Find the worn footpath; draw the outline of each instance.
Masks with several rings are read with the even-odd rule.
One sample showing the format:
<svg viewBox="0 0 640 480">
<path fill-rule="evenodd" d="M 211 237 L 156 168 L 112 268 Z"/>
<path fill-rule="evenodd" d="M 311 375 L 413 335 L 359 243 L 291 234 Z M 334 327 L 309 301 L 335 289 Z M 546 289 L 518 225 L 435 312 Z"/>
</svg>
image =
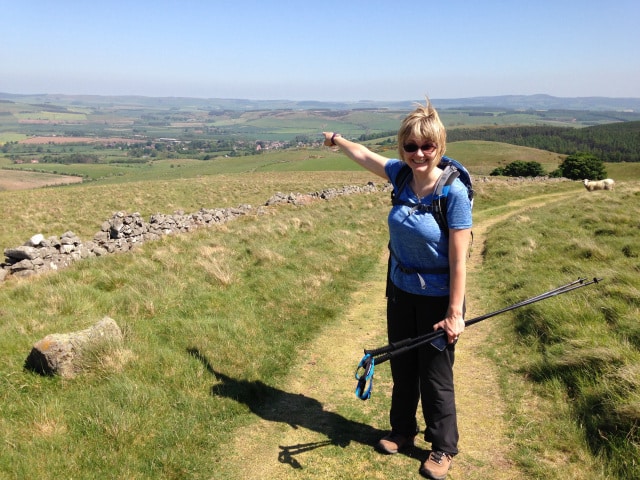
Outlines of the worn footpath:
<svg viewBox="0 0 640 480">
<path fill-rule="evenodd" d="M 353 374 L 364 347 L 370 348 L 386 344 L 385 323 L 384 273 L 386 266 L 386 252 L 382 252 L 375 280 L 364 284 L 354 295 L 351 308 L 340 322 L 328 327 L 306 351 L 300 353 L 300 365 L 282 388 L 274 403 L 258 413 L 256 422 L 238 431 L 217 471 L 210 478 L 249 479 L 355 479 L 421 478 L 418 471 L 431 446 L 418 436 L 415 448 L 407 453 L 390 456 L 380 455 L 372 447 L 388 428 L 388 407 L 390 384 L 387 365 L 380 365 L 376 370 L 376 381 L 372 398 L 364 403 L 354 396 L 355 382 Z M 511 445 L 504 418 L 505 406 L 501 397 L 496 367 L 482 352 L 482 347 L 492 337 L 493 322 L 482 322 L 470 328 L 461 338 L 456 349 L 455 379 L 460 435 L 460 454 L 456 457 L 448 479 L 523 479 L 523 474 L 510 459 Z M 535 208 L 559 199 L 562 195 L 548 195 L 543 197 L 512 202 L 508 213 L 474 225 L 474 244 L 469 262 L 467 317 L 471 318 L 484 313 L 476 306 L 479 302 L 474 289 L 474 278 L 480 273 L 485 232 L 494 224 L 529 208 Z"/>
</svg>

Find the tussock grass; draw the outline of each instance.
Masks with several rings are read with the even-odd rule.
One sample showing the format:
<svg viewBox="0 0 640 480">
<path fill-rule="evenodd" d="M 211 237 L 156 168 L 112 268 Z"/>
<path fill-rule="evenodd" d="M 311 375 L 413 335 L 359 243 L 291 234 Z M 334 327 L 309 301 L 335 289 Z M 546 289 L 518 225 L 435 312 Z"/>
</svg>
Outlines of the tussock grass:
<svg viewBox="0 0 640 480">
<path fill-rule="evenodd" d="M 0 347 L 4 354 L 0 364 L 2 382 L 0 397 L 3 407 L 0 431 L 6 445 L 0 454 L 0 471 L 8 478 L 92 476 L 114 478 L 210 478 L 224 455 L 224 447 L 236 428 L 252 420 L 248 405 L 235 400 L 247 391 L 231 388 L 215 393 L 218 374 L 240 385 L 254 385 L 256 401 L 267 401 L 270 390 L 259 385 L 275 385 L 288 371 L 300 350 L 322 326 L 335 320 L 346 305 L 355 285 L 375 263 L 385 244 L 386 195 L 361 196 L 318 202 L 302 207 L 282 207 L 265 215 L 244 217 L 219 227 L 149 243 L 132 253 L 89 259 L 57 273 L 27 280 L 13 280 L 0 288 Z M 87 357 L 88 373 L 73 380 L 40 377 L 21 370 L 32 343 L 48 333 L 79 330 L 105 315 L 112 317 L 126 332 L 123 347 Z M 46 460 L 34 461 L 42 450 L 47 450 Z"/>
<path fill-rule="evenodd" d="M 527 466 L 532 478 L 572 478 L 565 470 L 562 474 L 554 473 L 559 467 L 563 443 L 567 443 L 567 452 L 576 452 L 568 446 L 583 444 L 593 456 L 602 460 L 604 478 L 637 478 L 640 474 L 638 396 L 640 389 L 638 338 L 640 331 L 638 322 L 638 260 L 632 253 L 640 228 L 637 218 L 637 184 L 628 184 L 609 195 L 595 195 L 582 191 L 563 203 L 528 212 L 524 229 L 520 220 L 498 224 L 488 235 L 482 281 L 495 297 L 514 301 L 531 296 L 580 277 L 601 277 L 605 280 L 598 285 L 514 311 L 505 327 L 504 337 L 492 352 L 505 369 L 505 393 L 511 398 L 520 462 Z M 530 432 L 519 423 L 518 405 L 525 403 L 529 387 L 547 399 L 547 405 L 524 409 L 532 424 L 539 424 Z M 546 450 L 559 457 L 546 463 L 537 459 Z M 527 377 L 535 382 L 531 387 L 516 382 L 513 375 Z M 535 438 L 546 438 L 546 447 L 540 441 Z M 550 414 L 563 411 L 566 415 Z"/>
</svg>

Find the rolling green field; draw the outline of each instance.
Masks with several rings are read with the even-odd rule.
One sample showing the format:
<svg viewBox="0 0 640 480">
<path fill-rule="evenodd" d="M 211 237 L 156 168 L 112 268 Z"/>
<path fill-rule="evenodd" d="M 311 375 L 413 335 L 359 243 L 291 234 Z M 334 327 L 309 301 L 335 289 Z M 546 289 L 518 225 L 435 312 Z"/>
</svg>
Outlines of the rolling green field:
<svg viewBox="0 0 640 480">
<path fill-rule="evenodd" d="M 325 105 L 288 105 L 284 102 L 277 103 L 236 101 L 228 100 L 131 98 L 43 96 L 24 97 L 0 101 L 0 144 L 23 139 L 30 135 L 82 136 L 87 133 L 96 137 L 123 137 L 138 141 L 163 137 L 178 138 L 182 140 L 199 139 L 215 140 L 229 138 L 271 141 L 289 141 L 302 136 L 317 138 L 319 132 L 325 130 L 339 131 L 348 136 L 395 131 L 401 119 L 413 106 L 410 102 L 384 107 Z M 447 128 L 484 126 L 527 125 L 548 125 L 577 127 L 609 123 L 623 119 L 637 119 L 637 114 L 614 112 L 593 112 L 576 110 L 552 111 L 531 109 L 519 110 L 492 107 L 483 109 L 475 107 L 441 109 L 440 114 Z"/>
<path fill-rule="evenodd" d="M 47 202 L 48 191 L 4 192 L 6 202 L 15 206 L 8 214 L 9 227 L 0 231 L 0 246 L 8 247 L 20 244 L 35 233 L 51 235 L 64 233 L 47 227 L 44 219 L 53 219 L 58 229 L 67 224 L 73 232 L 90 237 L 98 230 L 101 222 L 119 210 L 136 211 L 146 216 L 159 212 L 172 213 L 175 209 L 191 212 L 220 205 L 235 206 L 244 203 L 255 205 L 263 203 L 276 191 L 318 191 L 343 181 L 345 177 L 334 179 L 333 171 L 352 172 L 352 178 L 362 179 L 365 174 L 362 169 L 338 153 L 322 148 L 303 148 L 242 157 L 222 158 L 210 161 L 188 160 L 157 160 L 144 165 L 128 166 L 108 164 L 69 165 L 47 164 L 38 165 L 37 170 L 84 176 L 92 180 L 83 187 L 64 187 L 57 190 L 60 201 Z M 561 159 L 558 155 L 543 151 L 489 142 L 460 142 L 449 145 L 447 154 L 464 162 L 474 175 L 486 175 L 497 166 L 516 159 L 539 162 L 550 171 L 556 168 Z M 298 185 L 295 172 L 310 172 L 309 180 Z M 243 186 L 231 188 L 229 177 L 240 180 Z M 626 164 L 613 164 L 607 167 L 614 173 Z M 394 148 L 381 152 L 391 157 L 398 155 Z M 25 230 L 33 232 L 25 238 L 19 234 Z M 92 192 L 82 195 L 81 201 L 76 200 L 80 192 Z M 223 185 L 217 186 L 219 178 L 224 178 Z M 108 192 L 118 191 L 111 199 Z M 216 187 L 209 187 L 210 182 L 216 182 Z M 59 218 L 64 210 L 66 218 Z M 164 207 L 158 211 L 158 203 Z"/>
<path fill-rule="evenodd" d="M 216 227 L 150 242 L 132 253 L 83 260 L 60 272 L 0 283 L 0 438 L 0 478 L 151 478 L 176 479 L 241 478 L 230 474 L 218 477 L 237 432 L 257 425 L 256 411 L 267 417 L 268 406 L 323 328 L 341 321 L 357 290 L 376 277 L 378 260 L 386 252 L 388 193 L 346 196 L 299 206 L 268 207 L 262 215 L 250 215 Z M 449 143 L 447 154 L 465 163 L 475 180 L 474 223 L 493 225 L 486 230 L 481 266 L 469 274 L 479 308 L 489 311 L 583 276 L 604 278 L 599 286 L 500 317 L 500 332 L 484 349 L 500 371 L 501 395 L 508 408 L 505 420 L 514 450 L 511 460 L 529 478 L 619 478 L 640 478 L 640 381 L 638 376 L 640 333 L 637 323 L 640 293 L 637 211 L 640 204 L 640 164 L 606 164 L 607 174 L 618 182 L 614 192 L 587 192 L 579 182 L 487 178 L 492 169 L 516 160 L 537 161 L 549 172 L 563 160 L 559 154 L 491 142 Z M 275 192 L 303 193 L 380 180 L 328 148 L 304 147 L 236 157 L 149 159 L 137 164 L 37 164 L 37 170 L 84 176 L 84 184 L 29 190 L 0 190 L 3 219 L 0 248 L 19 246 L 34 234 L 59 235 L 69 230 L 88 240 L 115 211 L 138 212 L 146 218 L 155 213 L 192 212 L 205 208 L 263 205 Z M 87 361 L 85 373 L 73 379 L 42 377 L 22 369 L 32 344 L 47 334 L 83 330 L 107 314 L 125 330 L 125 344 Z M 278 125 L 254 112 L 215 115 L 218 128 L 242 125 L 268 135 L 314 134 L 323 129 L 390 130 L 398 117 L 355 112 L 343 117 L 310 119 L 287 113 Z M 377 470 L 367 471 L 343 449 L 323 452 L 351 478 L 398 477 L 398 469 L 367 457 Z M 180 111 L 154 113 L 167 126 L 148 126 L 154 133 L 191 132 L 203 126 L 184 127 L 198 119 Z M 345 424 L 362 428 L 377 414 L 348 405 L 332 405 Z M 0 167 L 34 169 L 33 165 L 13 165 L 8 155 L 0 155 Z M 3 139 L 17 138 L 0 115 Z M 57 117 L 62 131 L 71 129 L 71 117 Z M 111 114 L 127 130 L 124 111 Z M 93 115 L 78 105 L 72 117 Z M 386 156 L 396 156 L 395 149 L 376 145 Z M 360 331 L 349 340 L 360 343 Z M 323 478 L 341 478 L 335 471 Z M 34 129 L 51 129 L 51 123 Z"/>
</svg>

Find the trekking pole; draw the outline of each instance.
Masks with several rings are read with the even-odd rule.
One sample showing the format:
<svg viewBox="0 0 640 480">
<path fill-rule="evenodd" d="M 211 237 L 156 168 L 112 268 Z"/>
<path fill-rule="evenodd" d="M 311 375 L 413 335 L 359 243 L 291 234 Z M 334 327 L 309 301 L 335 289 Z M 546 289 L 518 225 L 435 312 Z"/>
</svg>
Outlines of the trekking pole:
<svg viewBox="0 0 640 480">
<path fill-rule="evenodd" d="M 356 389 L 356 396 L 364 401 L 370 398 L 375 365 L 383 363 L 398 355 L 429 343 L 441 351 L 447 346 L 446 333 L 442 328 L 418 337 L 394 342 L 376 349 L 364 349 L 364 356 L 356 368 L 355 377 L 358 381 Z M 476 317 L 465 322 L 465 327 L 475 324 L 492 317 L 562 294 L 590 285 L 601 282 L 603 280 L 595 277 L 589 281 L 582 278 L 546 292 L 492 312 Z"/>
</svg>

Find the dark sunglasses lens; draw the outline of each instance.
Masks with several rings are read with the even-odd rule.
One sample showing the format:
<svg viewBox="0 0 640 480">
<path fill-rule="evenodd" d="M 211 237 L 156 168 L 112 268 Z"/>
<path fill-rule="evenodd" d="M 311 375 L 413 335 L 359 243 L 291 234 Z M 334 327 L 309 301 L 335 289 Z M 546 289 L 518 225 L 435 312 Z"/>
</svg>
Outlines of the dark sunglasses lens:
<svg viewBox="0 0 640 480">
<path fill-rule="evenodd" d="M 404 150 L 408 153 L 412 153 L 417 152 L 418 148 L 418 145 L 414 144 L 407 144 L 403 146 Z"/>
<path fill-rule="evenodd" d="M 424 152 L 429 153 L 435 150 L 436 149 L 436 145 L 432 144 L 426 144 L 419 147 L 418 145 L 411 143 L 412 144 L 407 144 L 403 145 L 404 151 L 408 153 L 414 153 L 418 151 L 418 149 L 422 150 Z"/>
<path fill-rule="evenodd" d="M 421 147 L 421 150 L 424 152 L 430 153 L 436 149 L 436 145 L 434 144 L 426 144 Z"/>
</svg>

